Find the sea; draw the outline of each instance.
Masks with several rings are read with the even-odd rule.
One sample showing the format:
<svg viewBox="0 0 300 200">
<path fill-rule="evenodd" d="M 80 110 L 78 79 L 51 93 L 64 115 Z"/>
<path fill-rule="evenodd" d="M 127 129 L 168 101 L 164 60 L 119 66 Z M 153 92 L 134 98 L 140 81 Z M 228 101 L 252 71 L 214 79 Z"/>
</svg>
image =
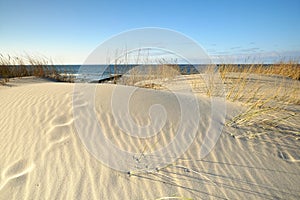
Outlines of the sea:
<svg viewBox="0 0 300 200">
<path fill-rule="evenodd" d="M 111 77 L 113 75 L 123 75 L 128 73 L 135 68 L 138 69 L 138 70 L 140 74 L 144 73 L 146 74 L 149 67 L 149 66 L 155 69 L 156 65 L 137 65 L 129 64 L 131 65 L 126 64 L 128 65 L 54 65 L 55 68 L 60 75 L 67 75 L 76 77 L 76 82 L 93 82 L 100 81 L 107 78 Z M 180 73 L 185 75 L 199 73 L 206 66 L 198 65 L 184 64 L 181 64 L 177 65 L 171 65 L 169 66 L 175 67 Z"/>
</svg>

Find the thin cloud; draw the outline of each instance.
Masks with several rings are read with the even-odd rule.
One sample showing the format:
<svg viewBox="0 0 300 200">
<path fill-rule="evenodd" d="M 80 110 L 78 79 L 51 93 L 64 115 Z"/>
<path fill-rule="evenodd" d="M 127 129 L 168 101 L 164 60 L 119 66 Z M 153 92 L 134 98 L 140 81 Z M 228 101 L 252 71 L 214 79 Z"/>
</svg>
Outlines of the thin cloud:
<svg viewBox="0 0 300 200">
<path fill-rule="evenodd" d="M 258 52 L 256 51 L 260 50 L 260 48 L 254 47 L 255 48 L 251 48 L 241 49 L 240 52 Z"/>
<path fill-rule="evenodd" d="M 216 53 L 216 50 L 214 49 L 206 49 L 207 52 L 212 53 Z"/>
<path fill-rule="evenodd" d="M 230 51 L 220 51 L 215 53 L 217 55 L 227 55 L 231 53 Z"/>
<path fill-rule="evenodd" d="M 232 50 L 239 49 L 243 48 L 240 46 L 236 46 L 234 47 L 229 48 Z"/>
</svg>

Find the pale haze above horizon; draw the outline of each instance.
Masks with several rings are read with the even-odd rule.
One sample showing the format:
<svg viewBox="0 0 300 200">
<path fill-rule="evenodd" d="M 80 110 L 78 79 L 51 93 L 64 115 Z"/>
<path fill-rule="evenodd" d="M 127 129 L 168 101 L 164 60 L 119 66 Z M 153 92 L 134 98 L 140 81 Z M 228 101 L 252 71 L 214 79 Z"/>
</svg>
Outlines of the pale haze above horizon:
<svg viewBox="0 0 300 200">
<path fill-rule="evenodd" d="M 54 63 L 63 64 L 82 64 L 89 54 L 103 42 L 115 35 L 128 30 L 146 27 L 157 27 L 176 31 L 191 38 L 199 44 L 215 62 L 260 62 L 264 63 L 277 62 L 283 59 L 300 61 L 300 0 L 294 0 L 282 1 L 278 0 L 252 1 L 231 0 L 193 1 L 161 1 L 157 0 L 151 1 L 119 1 L 115 0 L 109 1 L 43 1 L 31 0 L 27 1 L 13 0 L 9 1 L 0 0 L 0 53 L 14 55 L 24 54 L 41 55 L 53 59 Z"/>
</svg>

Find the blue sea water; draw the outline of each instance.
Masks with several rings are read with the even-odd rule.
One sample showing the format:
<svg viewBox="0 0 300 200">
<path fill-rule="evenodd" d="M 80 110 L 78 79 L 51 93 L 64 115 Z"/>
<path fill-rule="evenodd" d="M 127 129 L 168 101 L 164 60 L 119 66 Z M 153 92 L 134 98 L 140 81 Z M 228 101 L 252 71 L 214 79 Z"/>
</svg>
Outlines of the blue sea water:
<svg viewBox="0 0 300 200">
<path fill-rule="evenodd" d="M 55 65 L 56 70 L 61 74 L 67 74 L 75 76 L 77 82 L 90 82 L 97 81 L 102 79 L 107 78 L 114 74 L 124 74 L 128 72 L 130 70 L 138 66 L 140 70 L 144 67 L 148 66 L 150 65 Z M 191 74 L 199 72 L 199 64 L 197 68 L 193 65 L 178 65 L 181 74 Z"/>
</svg>

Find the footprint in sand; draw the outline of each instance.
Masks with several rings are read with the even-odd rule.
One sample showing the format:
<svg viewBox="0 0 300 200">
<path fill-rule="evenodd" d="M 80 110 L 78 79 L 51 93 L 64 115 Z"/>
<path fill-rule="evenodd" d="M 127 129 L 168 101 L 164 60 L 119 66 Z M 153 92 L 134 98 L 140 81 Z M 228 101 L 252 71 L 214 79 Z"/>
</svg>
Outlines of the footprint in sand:
<svg viewBox="0 0 300 200">
<path fill-rule="evenodd" d="M 54 126 L 56 126 L 69 125 L 73 123 L 73 117 L 72 113 L 62 113 L 51 120 L 51 124 Z"/>
<path fill-rule="evenodd" d="M 72 131 L 72 125 L 73 121 L 74 121 L 72 117 L 69 117 L 65 115 L 60 115 L 53 119 L 51 123 L 52 124 L 52 128 L 50 129 L 48 134 L 49 136 L 49 141 L 52 143 L 58 143 L 66 139 L 70 136 L 70 134 Z"/>
<path fill-rule="evenodd" d="M 52 120 L 51 125 L 52 123 L 52 127 L 50 129 L 47 134 L 49 143 L 49 145 L 45 150 L 43 154 L 47 154 L 61 145 L 68 144 L 69 142 L 70 137 L 73 131 L 72 128 L 73 130 L 72 124 L 73 126 L 73 118 L 70 119 L 70 117 L 63 115 L 61 115 Z"/>
<path fill-rule="evenodd" d="M 62 145 L 68 144 L 69 142 L 71 131 L 71 127 L 66 125 L 61 125 L 63 126 L 56 126 L 49 131 L 48 134 L 48 140 L 49 142 L 47 146 L 44 150 L 41 157 L 44 158 L 45 158 L 46 155 L 56 149 Z"/>
<path fill-rule="evenodd" d="M 60 115 L 62 116 L 58 116 L 53 119 L 51 123 L 53 126 L 57 126 L 65 124 L 69 123 L 68 122 L 68 117 L 64 115 Z"/>
<path fill-rule="evenodd" d="M 61 126 L 57 126 L 51 129 L 51 131 L 49 133 L 49 141 L 52 143 L 58 143 L 63 141 L 67 139 L 68 138 L 69 138 L 71 131 L 71 127 L 67 125 L 63 125 Z"/>
<path fill-rule="evenodd" d="M 33 170 L 33 169 L 35 165 L 26 160 L 22 159 L 18 161 L 9 166 L 5 169 L 3 171 L 1 175 L 0 189 L 1 191 L 4 187 L 6 185 L 9 183 L 15 185 L 13 186 L 21 185 L 25 183 L 28 177 L 28 173 Z"/>
</svg>

